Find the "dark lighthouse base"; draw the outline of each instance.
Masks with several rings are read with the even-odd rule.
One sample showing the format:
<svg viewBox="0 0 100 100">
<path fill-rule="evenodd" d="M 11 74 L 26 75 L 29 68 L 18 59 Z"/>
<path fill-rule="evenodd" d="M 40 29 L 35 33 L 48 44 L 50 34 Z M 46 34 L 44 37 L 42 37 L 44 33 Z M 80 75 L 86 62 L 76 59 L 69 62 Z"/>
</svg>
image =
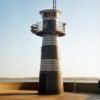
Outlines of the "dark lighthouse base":
<svg viewBox="0 0 100 100">
<path fill-rule="evenodd" d="M 61 78 L 62 74 L 61 71 L 40 71 L 39 83 L 38 94 L 40 95 L 51 94 L 49 95 L 54 94 L 62 94 L 63 92 L 63 85 L 62 76 Z"/>
</svg>

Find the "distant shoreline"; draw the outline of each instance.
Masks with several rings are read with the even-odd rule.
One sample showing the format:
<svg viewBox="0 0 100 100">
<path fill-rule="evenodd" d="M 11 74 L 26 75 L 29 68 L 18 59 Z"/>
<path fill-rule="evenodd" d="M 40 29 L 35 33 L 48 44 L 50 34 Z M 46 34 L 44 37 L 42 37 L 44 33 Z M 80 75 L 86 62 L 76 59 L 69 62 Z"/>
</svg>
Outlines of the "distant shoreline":
<svg viewBox="0 0 100 100">
<path fill-rule="evenodd" d="M 69 77 L 65 77 L 67 78 L 63 78 L 63 82 L 67 83 L 71 82 L 69 83 L 75 83 L 73 82 L 78 83 L 98 83 L 98 82 L 100 79 L 98 78 L 90 78 L 80 77 L 82 78 L 78 77 L 72 77 L 74 78 L 70 77 L 72 78 Z M 29 78 L 31 77 L 27 78 L 0 78 L 0 82 L 39 82 L 39 78 L 37 77 Z"/>
</svg>

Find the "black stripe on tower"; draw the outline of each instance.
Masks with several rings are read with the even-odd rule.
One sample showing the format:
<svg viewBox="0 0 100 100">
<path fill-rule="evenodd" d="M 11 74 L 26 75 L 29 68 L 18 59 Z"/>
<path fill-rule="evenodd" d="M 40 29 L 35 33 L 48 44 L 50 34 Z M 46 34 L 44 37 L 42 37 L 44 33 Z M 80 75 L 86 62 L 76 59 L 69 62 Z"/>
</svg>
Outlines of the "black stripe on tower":
<svg viewBox="0 0 100 100">
<path fill-rule="evenodd" d="M 44 45 L 46 46 L 42 46 L 42 51 L 41 54 L 42 52 L 41 59 L 59 59 L 58 48 L 56 45 Z"/>
</svg>

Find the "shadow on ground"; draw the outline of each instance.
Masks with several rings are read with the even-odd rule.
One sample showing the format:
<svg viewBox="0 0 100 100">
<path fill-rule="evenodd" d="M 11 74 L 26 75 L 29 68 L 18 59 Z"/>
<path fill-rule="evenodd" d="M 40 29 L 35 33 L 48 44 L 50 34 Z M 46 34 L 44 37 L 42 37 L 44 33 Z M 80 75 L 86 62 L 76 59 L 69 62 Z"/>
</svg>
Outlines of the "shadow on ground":
<svg viewBox="0 0 100 100">
<path fill-rule="evenodd" d="M 90 94 L 88 98 L 84 99 L 87 100 L 100 100 L 100 94 Z"/>
</svg>

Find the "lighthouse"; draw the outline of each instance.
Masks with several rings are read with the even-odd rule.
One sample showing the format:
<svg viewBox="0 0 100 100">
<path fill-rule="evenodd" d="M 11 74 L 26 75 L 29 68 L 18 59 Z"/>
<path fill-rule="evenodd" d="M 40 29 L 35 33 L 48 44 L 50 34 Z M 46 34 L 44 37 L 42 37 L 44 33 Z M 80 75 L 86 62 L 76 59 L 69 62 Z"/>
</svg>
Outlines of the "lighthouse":
<svg viewBox="0 0 100 100">
<path fill-rule="evenodd" d="M 63 92 L 63 82 L 61 66 L 60 62 L 59 47 L 59 42 L 58 38 L 64 36 L 65 34 L 65 23 L 60 22 L 59 20 L 59 16 L 61 13 L 61 11 L 52 9 L 48 9 L 40 11 L 40 13 L 42 17 L 43 21 L 41 22 L 36 23 L 38 24 L 33 24 L 31 27 L 31 32 L 34 34 L 43 38 L 42 42 L 41 53 L 41 59 L 40 68 L 39 79 L 38 94 L 42 95 L 49 94 L 62 94 Z"/>
</svg>

